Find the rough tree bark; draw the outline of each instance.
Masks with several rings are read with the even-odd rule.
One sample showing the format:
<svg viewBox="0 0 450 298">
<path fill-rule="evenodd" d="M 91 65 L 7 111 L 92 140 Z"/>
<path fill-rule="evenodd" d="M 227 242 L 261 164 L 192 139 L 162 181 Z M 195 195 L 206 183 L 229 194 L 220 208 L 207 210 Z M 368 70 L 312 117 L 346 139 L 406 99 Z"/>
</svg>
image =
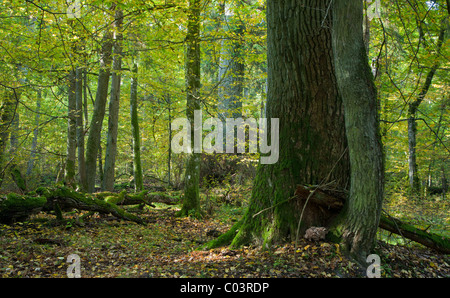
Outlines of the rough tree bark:
<svg viewBox="0 0 450 298">
<path fill-rule="evenodd" d="M 193 149 L 194 147 L 194 111 L 201 109 L 200 102 L 200 45 L 199 41 L 200 35 L 200 20 L 201 0 L 189 0 L 188 19 L 188 30 L 186 38 L 186 77 L 187 105 L 186 114 L 191 126 L 191 153 L 188 153 L 186 165 L 185 176 L 184 198 L 182 208 L 178 214 L 180 216 L 186 216 L 191 215 L 201 217 L 199 193 L 200 171 L 201 153 L 195 153 Z"/>
<path fill-rule="evenodd" d="M 408 106 L 408 137 L 409 157 L 408 155 L 409 170 L 408 174 L 409 178 L 409 183 L 411 194 L 420 194 L 420 180 L 418 174 L 418 167 L 416 159 L 416 147 L 417 143 L 416 139 L 417 131 L 417 126 L 416 117 L 418 109 L 420 105 L 424 99 L 432 83 L 433 78 L 439 65 L 436 61 L 432 66 L 427 75 L 424 83 L 419 94 Z M 444 41 L 447 24 L 443 22 L 439 35 L 436 47 L 437 54 L 439 55 L 442 45 Z"/>
<path fill-rule="evenodd" d="M 78 165 L 79 179 L 80 189 L 85 192 L 87 188 L 86 177 L 85 148 L 85 131 L 83 121 L 83 68 L 78 67 L 76 71 L 76 90 L 75 94 L 76 102 L 76 133 L 78 156 Z"/>
<path fill-rule="evenodd" d="M 116 33 L 113 48 L 114 53 L 113 64 L 113 68 L 111 82 L 111 90 L 109 106 L 108 128 L 107 141 L 105 153 L 105 158 L 103 182 L 102 189 L 111 191 L 114 189 L 115 173 L 115 163 L 117 151 L 117 139 L 120 102 L 120 94 L 121 76 L 120 72 L 122 67 L 122 41 L 123 37 L 122 33 L 123 13 L 119 8 L 115 13 L 115 19 L 114 24 Z"/>
<path fill-rule="evenodd" d="M 333 44 L 336 76 L 339 89 L 344 103 L 346 130 L 350 159 L 350 169 L 351 175 L 350 190 L 345 209 L 341 215 L 343 222 L 342 234 L 344 246 L 353 258 L 363 265 L 373 248 L 381 211 L 384 187 L 384 177 L 383 158 L 377 106 L 377 94 L 366 52 L 363 34 L 363 0 L 357 0 L 353 1 L 335 1 L 333 5 Z"/>
<path fill-rule="evenodd" d="M 218 107 L 220 120 L 225 122 L 227 118 L 237 118 L 242 117 L 242 99 L 244 84 L 244 78 L 245 66 L 243 54 L 243 49 L 244 45 L 240 39 L 244 32 L 245 26 L 238 20 L 234 20 L 232 11 L 225 2 L 223 11 L 222 26 L 229 39 L 224 39 L 221 44 L 221 48 L 219 70 L 219 81 L 218 90 L 219 100 Z M 226 126 L 223 129 L 223 149 L 226 150 Z"/>
<path fill-rule="evenodd" d="M 141 163 L 140 150 L 140 140 L 141 142 L 140 134 L 138 114 L 137 92 L 138 82 L 138 67 L 136 63 L 134 63 L 132 70 L 131 86 L 130 97 L 130 107 L 131 121 L 133 141 L 133 169 L 135 184 L 135 191 L 137 192 L 143 190 L 143 179 Z"/>
<path fill-rule="evenodd" d="M 26 179 L 23 176 L 20 170 L 20 168 L 17 164 L 17 159 L 15 158 L 17 153 L 18 145 L 19 145 L 18 140 L 20 121 L 19 116 L 20 116 L 16 108 L 16 111 L 12 120 L 10 131 L 10 141 L 9 156 L 11 157 L 11 161 L 9 167 L 9 173 L 12 179 L 16 185 L 22 192 L 26 191 L 27 187 Z M 32 148 L 34 143 L 34 138 L 33 137 Z M 39 114 L 38 110 L 36 113 Z"/>
<path fill-rule="evenodd" d="M 94 109 L 90 124 L 89 133 L 86 145 L 86 183 L 88 192 L 94 192 L 95 187 L 96 169 L 96 163 L 99 150 L 102 126 L 105 113 L 108 90 L 111 63 L 112 59 L 112 33 L 108 30 L 104 36 L 102 42 L 102 47 L 100 55 L 100 65 L 96 97 L 94 104 Z"/>
<path fill-rule="evenodd" d="M 29 159 L 27 164 L 27 168 L 26 175 L 28 179 L 31 175 L 33 171 L 34 165 L 36 158 L 39 131 L 40 113 L 41 104 L 42 96 L 42 91 L 37 89 L 36 108 L 35 123 L 35 127 L 33 131 L 33 137 L 32 142 Z"/>
<path fill-rule="evenodd" d="M 68 119 L 67 142 L 67 150 L 65 172 L 64 179 L 67 184 L 74 186 L 75 182 L 76 151 L 77 150 L 76 137 L 76 79 L 76 75 L 75 70 L 70 70 L 68 77 Z"/>
<path fill-rule="evenodd" d="M 171 143 L 172 137 L 172 132 L 171 128 L 172 118 L 172 105 L 171 107 L 172 102 L 170 94 L 166 94 L 165 97 L 168 109 L 168 119 L 169 125 L 168 129 L 169 131 L 168 138 L 169 144 L 167 162 L 167 186 L 170 188 L 172 186 L 171 179 L 171 169 L 172 149 Z"/>
<path fill-rule="evenodd" d="M 17 96 L 16 91 L 5 90 L 1 90 L 2 94 L 0 110 L 0 172 L 0 185 L 1 187 L 4 178 L 7 167 L 6 156 L 6 146 L 9 138 L 10 130 L 12 124 L 16 109 L 18 101 L 15 97 Z"/>
<path fill-rule="evenodd" d="M 327 226 L 336 213 L 310 202 L 306 205 L 300 225 L 300 218 L 306 200 L 293 198 L 297 185 L 327 185 L 337 191 L 345 190 L 349 183 L 349 168 L 342 101 L 338 94 L 334 72 L 331 38 L 331 17 L 327 9 L 330 1 L 284 1 L 268 0 L 267 5 L 268 43 L 268 88 L 266 114 L 268 119 L 279 118 L 279 135 L 275 136 L 279 141 L 279 161 L 274 164 L 259 164 L 248 209 L 242 220 L 227 233 L 218 238 L 216 243 L 211 243 L 210 247 L 223 244 L 232 241 L 232 246 L 238 246 L 253 242 L 261 245 L 295 239 L 310 226 Z"/>
</svg>

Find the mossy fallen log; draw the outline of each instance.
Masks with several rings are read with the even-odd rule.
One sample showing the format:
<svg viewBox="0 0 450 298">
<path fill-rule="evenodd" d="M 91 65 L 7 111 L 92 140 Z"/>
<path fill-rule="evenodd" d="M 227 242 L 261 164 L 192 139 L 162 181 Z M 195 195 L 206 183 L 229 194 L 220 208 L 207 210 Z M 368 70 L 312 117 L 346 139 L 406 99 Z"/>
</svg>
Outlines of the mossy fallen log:
<svg viewBox="0 0 450 298">
<path fill-rule="evenodd" d="M 382 215 L 380 219 L 379 227 L 383 229 L 399 235 L 406 238 L 421 244 L 427 247 L 434 249 L 439 252 L 446 254 L 450 254 L 450 239 L 440 235 L 428 232 L 424 230 L 419 229 L 409 224 L 403 222 L 399 220 L 386 215 Z"/>
<path fill-rule="evenodd" d="M 167 205 L 175 205 L 179 203 L 181 201 L 178 197 L 170 195 L 166 193 L 162 192 L 150 192 L 146 194 L 145 193 L 144 199 L 154 203 L 163 203 Z"/>
<path fill-rule="evenodd" d="M 8 224 L 19 221 L 22 221 L 26 219 L 31 215 L 36 213 L 42 210 L 47 203 L 47 199 L 42 196 L 35 196 L 21 195 L 13 193 L 10 193 L 5 196 L 0 198 L 0 222 L 3 223 Z"/>
<path fill-rule="evenodd" d="M 115 204 L 98 198 L 92 195 L 78 192 L 70 188 L 59 186 L 48 190 L 42 193 L 47 199 L 47 204 L 57 204 L 62 209 L 74 208 L 81 210 L 91 211 L 108 214 L 111 214 L 116 217 L 126 220 L 135 222 L 141 224 L 145 223 L 142 219 L 134 215 L 119 207 Z"/>
<path fill-rule="evenodd" d="M 169 205 L 173 205 L 178 204 L 180 200 L 176 197 L 163 192 L 150 192 L 145 190 L 140 192 L 136 194 L 128 193 L 124 190 L 119 193 L 107 192 L 101 192 L 93 194 L 98 198 L 117 205 L 131 205 L 142 204 L 142 203 L 153 206 L 152 203 L 163 203 Z"/>
<path fill-rule="evenodd" d="M 418 228 L 403 222 L 388 215 L 383 215 L 380 216 L 379 228 L 383 229 L 402 236 L 408 239 L 421 244 L 427 247 L 434 249 L 439 252 L 449 254 L 450 252 L 450 239 L 440 235 L 427 232 Z M 310 203 L 318 204 L 330 209 L 340 210 L 343 206 L 345 201 L 344 196 L 341 194 L 332 193 L 331 195 L 329 191 L 324 192 L 318 188 L 310 198 Z M 313 191 L 306 187 L 300 186 L 297 189 L 296 195 L 304 198 L 307 193 Z"/>
<path fill-rule="evenodd" d="M 139 224 L 144 224 L 144 221 L 139 217 L 126 211 L 115 204 L 98 198 L 93 195 L 81 193 L 69 188 L 62 186 L 55 186 L 57 187 L 47 188 L 42 187 L 25 195 L 21 195 L 12 193 L 0 198 L 0 222 L 8 224 L 19 221 L 25 220 L 31 215 L 40 211 L 55 211 L 57 215 L 58 219 L 62 219 L 61 210 L 74 209 L 97 212 L 106 214 L 110 214 L 121 219 L 135 222 Z"/>
<path fill-rule="evenodd" d="M 179 200 L 177 197 L 164 193 L 143 191 L 137 194 L 127 193 L 125 190 L 119 193 L 107 192 L 101 192 L 93 194 L 80 193 L 70 188 L 63 186 L 57 186 L 53 187 L 41 187 L 32 192 L 23 195 L 12 193 L 0 198 L 0 222 L 9 224 L 13 222 L 26 220 L 31 215 L 40 211 L 54 211 L 58 219 L 61 220 L 62 216 L 61 210 L 75 209 L 110 214 L 119 218 L 141 224 L 145 223 L 141 218 L 121 208 L 122 205 L 131 205 L 144 204 L 151 205 L 156 202 L 164 203 L 170 205 L 178 204 Z"/>
</svg>

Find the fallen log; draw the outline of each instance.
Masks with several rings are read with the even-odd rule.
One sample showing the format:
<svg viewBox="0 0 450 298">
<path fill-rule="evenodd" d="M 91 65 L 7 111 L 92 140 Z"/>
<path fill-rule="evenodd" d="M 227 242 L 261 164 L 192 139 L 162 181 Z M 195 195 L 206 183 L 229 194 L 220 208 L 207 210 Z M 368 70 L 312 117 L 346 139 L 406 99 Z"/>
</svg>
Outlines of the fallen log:
<svg viewBox="0 0 450 298">
<path fill-rule="evenodd" d="M 42 194 L 47 198 L 47 204 L 51 206 L 54 210 L 56 204 L 56 206 L 62 209 L 74 208 L 80 210 L 92 211 L 107 214 L 111 214 L 116 217 L 126 220 L 135 222 L 139 224 L 144 224 L 143 220 L 135 215 L 128 212 L 114 204 L 97 198 L 88 194 L 80 193 L 66 187 L 58 186 L 48 191 L 44 191 Z"/>
<path fill-rule="evenodd" d="M 383 229 L 399 235 L 406 238 L 421 244 L 427 247 L 434 249 L 439 252 L 446 254 L 450 254 L 450 239 L 437 234 L 429 233 L 427 231 L 419 229 L 409 224 L 403 222 L 397 219 L 391 217 L 387 215 L 382 215 L 380 219 L 379 227 Z"/>
<path fill-rule="evenodd" d="M 22 221 L 26 219 L 31 215 L 41 211 L 47 202 L 47 198 L 39 196 L 35 196 L 21 195 L 13 193 L 10 193 L 5 196 L 0 198 L 0 222 L 3 223 L 8 224 L 19 221 Z"/>
<path fill-rule="evenodd" d="M 145 199 L 151 202 L 156 203 L 163 203 L 167 205 L 175 205 L 179 203 L 180 201 L 180 199 L 178 197 L 170 195 L 166 193 L 162 192 L 150 192 L 145 195 Z"/>
<path fill-rule="evenodd" d="M 145 190 L 136 194 L 126 193 L 126 190 L 119 193 L 107 192 L 102 192 L 93 194 L 98 198 L 117 205 L 129 205 L 144 204 L 153 206 L 152 203 L 163 203 L 167 205 L 174 205 L 179 203 L 179 198 L 175 197 L 163 192 L 150 192 Z"/>
<path fill-rule="evenodd" d="M 135 222 L 141 224 L 145 223 L 142 219 L 132 214 L 112 203 L 99 199 L 94 196 L 87 194 L 79 193 L 69 188 L 62 186 L 58 186 L 51 188 L 38 188 L 36 191 L 23 195 L 12 193 L 0 198 L 0 223 L 10 224 L 14 222 L 26 220 L 31 215 L 41 211 L 55 211 L 58 219 L 62 219 L 61 210 L 74 209 L 90 211 L 109 214 L 122 219 Z"/>
<path fill-rule="evenodd" d="M 450 252 L 450 239 L 443 236 L 425 231 L 403 222 L 388 215 L 382 215 L 380 218 L 379 228 L 383 229 L 402 236 L 406 238 L 442 253 L 449 254 Z M 308 200 L 306 209 L 318 206 L 322 209 L 338 212 L 343 208 L 345 200 L 345 196 L 340 192 L 325 190 L 318 188 L 313 188 L 299 185 L 296 190 L 295 197 L 304 203 Z"/>
<path fill-rule="evenodd" d="M 78 192 L 70 188 L 61 186 L 47 188 L 41 187 L 32 192 L 23 195 L 12 193 L 0 198 L 0 222 L 8 224 L 19 221 L 25 220 L 31 215 L 41 211 L 55 211 L 57 218 L 62 219 L 62 210 L 76 209 L 107 214 L 111 214 L 116 217 L 141 224 L 143 224 L 143 220 L 137 216 L 128 212 L 119 206 L 124 205 L 129 205 L 146 204 L 154 207 L 152 203 L 158 202 L 170 205 L 178 204 L 179 200 L 178 198 L 165 193 L 144 191 L 136 194 L 131 194 L 124 191 L 119 193 L 107 192 L 101 192 L 93 194 L 87 194 Z"/>
</svg>

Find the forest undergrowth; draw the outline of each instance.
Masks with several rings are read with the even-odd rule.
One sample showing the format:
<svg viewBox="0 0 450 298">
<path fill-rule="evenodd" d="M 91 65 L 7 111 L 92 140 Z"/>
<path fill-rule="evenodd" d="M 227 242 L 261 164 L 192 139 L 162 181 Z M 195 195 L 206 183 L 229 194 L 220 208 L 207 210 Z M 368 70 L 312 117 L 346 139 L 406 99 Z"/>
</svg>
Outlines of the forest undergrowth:
<svg viewBox="0 0 450 298">
<path fill-rule="evenodd" d="M 305 277 L 314 278 L 363 277 L 355 264 L 346 259 L 339 246 L 333 243 L 308 241 L 304 239 L 264 249 L 256 247 L 244 247 L 232 250 L 226 247 L 209 250 L 198 249 L 204 244 L 226 231 L 242 216 L 246 206 L 245 198 L 250 188 L 232 192 L 223 190 L 203 192 L 202 199 L 205 215 L 203 219 L 175 217 L 180 206 L 170 206 L 156 203 L 156 208 L 135 209 L 136 213 L 147 222 L 146 226 L 124 221 L 111 216 L 95 214 L 81 224 L 76 221 L 84 212 L 65 212 L 65 223 L 57 223 L 53 215 L 41 213 L 32 217 L 29 221 L 0 226 L 0 277 L 67 278 L 68 256 L 75 253 L 80 257 L 81 277 L 122 277 L 133 278 L 142 277 L 193 278 L 216 277 L 220 278 L 245 277 L 257 278 L 262 277 L 278 278 Z M 375 251 L 381 258 L 381 277 L 404 278 L 429 278 L 450 277 L 450 256 L 438 253 L 380 230 Z M 448 236 L 449 214 L 444 212 L 449 209 L 449 200 L 436 198 L 429 202 L 424 200 L 415 204 L 387 203 L 385 209 L 401 219 L 407 219 L 416 226 L 431 230 Z"/>
</svg>

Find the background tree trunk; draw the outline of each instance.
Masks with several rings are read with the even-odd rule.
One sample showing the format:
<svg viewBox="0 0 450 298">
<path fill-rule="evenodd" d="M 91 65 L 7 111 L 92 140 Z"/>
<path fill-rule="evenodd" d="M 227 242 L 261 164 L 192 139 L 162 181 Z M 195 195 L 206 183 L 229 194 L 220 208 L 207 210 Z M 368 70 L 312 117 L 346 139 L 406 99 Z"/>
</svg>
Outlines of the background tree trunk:
<svg viewBox="0 0 450 298">
<path fill-rule="evenodd" d="M 6 159 L 6 146 L 9 138 L 10 130 L 15 112 L 17 103 L 14 97 L 15 95 L 14 93 L 8 90 L 2 90 L 2 104 L 0 108 L 0 170 L 1 168 L 0 177 L 0 187 L 3 181 L 7 166 Z"/>
<path fill-rule="evenodd" d="M 86 145 L 86 176 L 87 192 L 94 192 L 95 187 L 96 169 L 96 163 L 100 144 L 101 132 L 105 112 L 108 90 L 110 72 L 110 68 L 112 57 L 112 34 L 108 31 L 105 35 L 102 42 L 100 65 L 96 97 L 94 104 L 94 109 L 91 120 L 90 125 L 89 133 Z"/>
<path fill-rule="evenodd" d="M 114 42 L 114 50 L 113 69 L 111 81 L 111 91 L 109 107 L 108 128 L 107 141 L 105 153 L 104 175 L 103 180 L 102 189 L 111 191 L 114 189 L 115 173 L 115 165 L 117 150 L 117 139 L 120 102 L 120 94 L 121 76 L 120 72 L 122 67 L 122 32 L 121 34 L 123 19 L 123 12 L 120 10 L 116 10 L 114 23 L 116 32 L 116 36 Z"/>
<path fill-rule="evenodd" d="M 431 68 L 428 73 L 424 83 L 419 94 L 415 100 L 409 103 L 408 112 L 408 139 L 409 155 L 408 159 L 409 165 L 409 174 L 408 172 L 410 189 L 411 194 L 420 194 L 420 180 L 418 174 L 418 168 L 416 158 L 416 141 L 417 127 L 416 116 L 418 109 L 420 105 L 424 99 L 432 83 L 433 78 L 436 72 L 439 65 L 435 63 Z M 441 48 L 444 41 L 447 25 L 443 22 L 442 28 L 439 35 L 437 43 L 437 54 L 439 54 Z"/>
<path fill-rule="evenodd" d="M 201 153 L 195 153 L 193 149 L 194 147 L 194 111 L 201 109 L 200 100 L 200 47 L 199 41 L 200 35 L 200 8 L 201 0 L 192 0 L 189 2 L 188 23 L 188 30 L 186 38 L 187 49 L 186 50 L 186 76 L 187 104 L 186 115 L 191 125 L 191 153 L 188 153 L 186 165 L 185 175 L 184 198 L 182 208 L 178 215 L 183 216 L 193 215 L 200 216 L 200 209 L 199 188 Z"/>
<path fill-rule="evenodd" d="M 363 0 L 346 2 L 342 1 L 335 1 L 333 9 L 333 46 L 337 81 L 344 104 L 346 129 L 350 159 L 351 179 L 349 195 L 346 208 L 342 216 L 344 221 L 343 236 L 343 244 L 354 259 L 363 264 L 373 247 L 380 217 L 384 190 L 384 174 L 382 149 L 377 108 L 377 93 L 365 48 L 363 30 Z"/>
<path fill-rule="evenodd" d="M 33 138 L 30 152 L 30 156 L 27 165 L 27 169 L 26 174 L 27 178 L 31 176 L 34 167 L 34 163 L 36 158 L 37 148 L 37 144 L 39 132 L 40 113 L 42 96 L 41 90 L 37 90 L 36 108 L 35 123 L 35 127 L 33 131 Z"/>
<path fill-rule="evenodd" d="M 300 218 L 306 200 L 296 199 L 294 195 L 297 185 L 326 185 L 336 191 L 344 191 L 349 185 L 349 168 L 342 101 L 338 94 L 334 72 L 330 26 L 329 1 L 308 1 L 304 2 L 268 0 L 267 5 L 268 40 L 268 89 L 266 111 L 268 119 L 279 118 L 279 135 L 273 136 L 279 139 L 279 161 L 274 164 L 259 164 L 248 209 L 240 223 L 223 236 L 224 239 L 231 237 L 233 247 L 252 242 L 260 244 L 292 240 L 311 226 L 327 226 L 335 214 L 309 201 L 305 209 L 299 230 Z M 238 235 L 233 233 L 239 228 Z"/>
<path fill-rule="evenodd" d="M 244 32 L 245 26 L 238 21 L 233 19 L 233 13 L 225 2 L 222 20 L 222 26 L 227 35 L 221 44 L 221 48 L 219 68 L 219 83 L 218 87 L 219 103 L 218 102 L 219 117 L 223 123 L 228 118 L 237 118 L 242 117 L 242 101 L 244 82 L 245 63 L 244 62 L 243 50 L 244 44 L 240 39 Z M 223 150 L 226 151 L 226 125 L 223 128 Z"/>
<path fill-rule="evenodd" d="M 87 130 L 89 123 L 87 103 L 88 101 L 88 84 L 87 71 L 88 70 L 84 69 L 83 74 L 83 113 L 84 117 L 85 129 Z"/>
<path fill-rule="evenodd" d="M 16 111 L 12 120 L 10 132 L 10 145 L 9 152 L 10 156 L 15 156 L 16 153 L 19 145 L 20 127 L 20 116 L 18 112 L 19 111 Z M 37 105 L 37 113 L 35 114 L 39 115 L 39 112 L 40 100 L 37 100 L 36 107 Z"/>
<path fill-rule="evenodd" d="M 80 188 L 85 192 L 87 188 L 86 175 L 85 152 L 85 142 L 84 138 L 85 132 L 83 121 L 83 68 L 78 67 L 76 71 L 76 125 L 77 144 L 78 152 L 78 164 L 79 178 Z"/>
<path fill-rule="evenodd" d="M 67 144 L 67 154 L 66 159 L 65 174 L 64 178 L 66 183 L 70 185 L 74 186 L 75 180 L 76 153 L 77 148 L 76 145 L 76 96 L 76 75 L 75 70 L 71 70 L 68 77 L 68 116 L 68 121 Z"/>
<path fill-rule="evenodd" d="M 15 90 L 12 91 L 8 90 L 3 90 L 2 96 L 3 96 L 0 108 L 0 186 L 2 185 L 4 177 L 9 166 L 15 166 L 14 157 L 15 156 L 11 156 L 11 160 L 7 163 L 7 154 L 6 150 L 7 144 L 9 140 L 10 134 L 13 127 L 14 119 L 17 113 L 17 107 L 19 100 L 19 92 Z M 13 163 L 10 165 L 11 161 Z"/>
<path fill-rule="evenodd" d="M 168 140 L 169 146 L 168 150 L 167 167 L 167 185 L 169 189 L 172 186 L 171 179 L 171 167 L 172 149 L 171 145 L 172 135 L 171 125 L 172 119 L 172 108 L 171 103 L 172 105 L 172 100 L 170 94 L 165 94 L 165 99 L 167 103 L 168 109 L 168 120 L 169 124 L 168 131 L 169 129 Z"/>
<path fill-rule="evenodd" d="M 135 191 L 137 192 L 143 190 L 143 179 L 141 163 L 140 148 L 140 141 L 141 143 L 138 115 L 137 91 L 138 83 L 138 67 L 136 63 L 134 63 L 132 71 L 131 87 L 130 102 L 131 124 L 132 128 L 133 144 L 133 169 L 135 184 Z"/>
<path fill-rule="evenodd" d="M 25 180 L 20 171 L 20 167 L 17 166 L 17 151 L 19 143 L 18 139 L 20 135 L 19 128 L 20 130 L 20 123 L 19 114 L 16 108 L 11 124 L 9 140 L 10 140 L 9 156 L 11 157 L 11 162 L 8 170 L 13 180 L 22 192 L 27 190 L 26 178 Z M 33 144 L 34 138 L 32 142 Z"/>
</svg>

